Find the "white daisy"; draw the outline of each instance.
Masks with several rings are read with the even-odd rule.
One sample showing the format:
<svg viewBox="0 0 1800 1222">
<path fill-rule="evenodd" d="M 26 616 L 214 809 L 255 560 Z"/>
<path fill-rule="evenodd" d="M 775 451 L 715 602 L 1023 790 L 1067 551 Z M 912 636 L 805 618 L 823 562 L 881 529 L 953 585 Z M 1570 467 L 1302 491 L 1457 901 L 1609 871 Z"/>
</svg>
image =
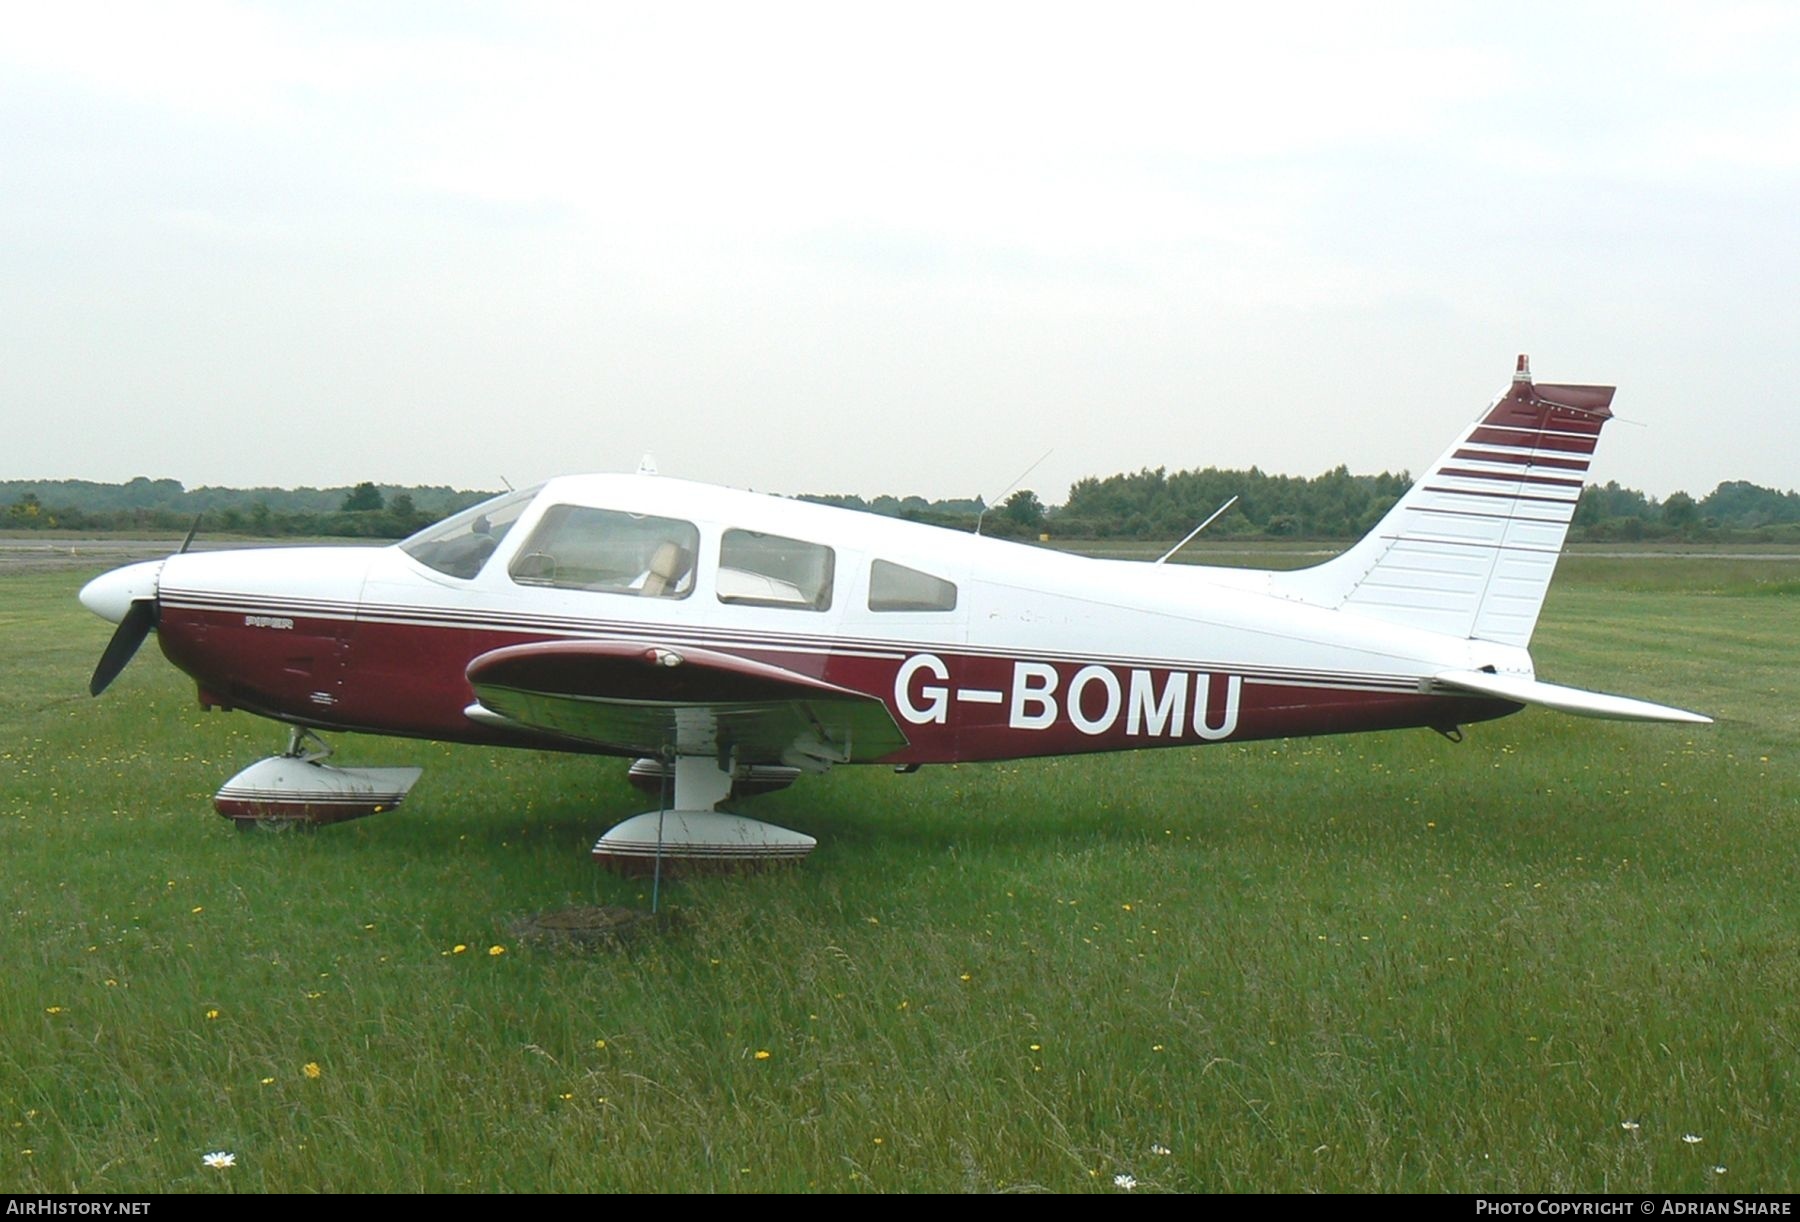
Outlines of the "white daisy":
<svg viewBox="0 0 1800 1222">
<path fill-rule="evenodd" d="M 214 1169 L 226 1169 L 235 1166 L 235 1153 L 220 1151 L 206 1153 L 203 1157 L 203 1166 Z"/>
</svg>

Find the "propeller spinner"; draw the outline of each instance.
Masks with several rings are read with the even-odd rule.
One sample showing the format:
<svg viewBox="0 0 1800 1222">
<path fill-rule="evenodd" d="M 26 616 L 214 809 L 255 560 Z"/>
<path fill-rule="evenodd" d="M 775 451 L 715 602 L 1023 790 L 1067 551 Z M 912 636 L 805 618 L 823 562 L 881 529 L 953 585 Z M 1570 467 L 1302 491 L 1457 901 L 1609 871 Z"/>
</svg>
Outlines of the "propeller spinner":
<svg viewBox="0 0 1800 1222">
<path fill-rule="evenodd" d="M 164 561 L 136 563 L 104 574 L 85 585 L 79 596 L 82 604 L 97 615 L 118 625 L 103 653 L 90 682 L 89 692 L 97 697 L 109 686 L 135 654 L 145 638 L 156 625 L 158 616 L 156 596 L 158 577 Z"/>
<path fill-rule="evenodd" d="M 97 697 L 113 682 L 135 654 L 150 631 L 157 626 L 159 615 L 157 597 L 159 577 L 164 561 L 158 560 L 129 565 L 102 575 L 87 584 L 78 595 L 82 604 L 97 615 L 118 625 L 103 654 L 90 681 L 90 694 Z M 203 515 L 197 515 L 175 555 L 182 555 L 190 549 Z"/>
</svg>

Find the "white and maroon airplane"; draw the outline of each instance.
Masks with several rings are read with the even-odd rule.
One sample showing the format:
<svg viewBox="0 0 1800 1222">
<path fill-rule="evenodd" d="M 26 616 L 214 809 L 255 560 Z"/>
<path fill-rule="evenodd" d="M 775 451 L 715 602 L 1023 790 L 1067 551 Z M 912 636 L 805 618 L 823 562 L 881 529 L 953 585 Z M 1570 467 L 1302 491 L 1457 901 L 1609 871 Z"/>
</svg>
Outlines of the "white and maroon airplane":
<svg viewBox="0 0 1800 1222">
<path fill-rule="evenodd" d="M 154 627 L 165 656 L 195 679 L 204 709 L 243 709 L 290 726 L 289 751 L 246 768 L 217 794 L 219 812 L 241 822 L 330 822 L 393 807 L 409 790 L 419 770 L 331 767 L 315 731 L 336 730 L 635 757 L 634 780 L 664 792 L 663 809 L 625 821 L 600 840 L 595 856 L 614 862 L 803 856 L 812 838 L 714 808 L 836 764 L 917 765 L 1419 727 L 1460 738 L 1460 727 L 1537 704 L 1584 716 L 1706 723 L 1697 713 L 1537 681 L 1527 647 L 1614 392 L 1612 387 L 1534 384 L 1523 356 L 1511 383 L 1362 541 L 1331 561 L 1292 573 L 1092 559 L 849 511 L 642 474 L 567 477 L 487 501 L 391 547 L 251 550 L 178 555 L 109 572 L 81 591 L 84 605 L 119 625 L 90 686 L 102 692 Z"/>
</svg>

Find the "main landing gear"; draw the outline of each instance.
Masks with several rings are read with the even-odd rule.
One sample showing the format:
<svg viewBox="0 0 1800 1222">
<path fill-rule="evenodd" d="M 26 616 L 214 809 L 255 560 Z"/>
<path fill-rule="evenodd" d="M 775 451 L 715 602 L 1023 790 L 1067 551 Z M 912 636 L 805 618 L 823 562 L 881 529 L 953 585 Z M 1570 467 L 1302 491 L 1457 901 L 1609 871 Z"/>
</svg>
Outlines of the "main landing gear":
<svg viewBox="0 0 1800 1222">
<path fill-rule="evenodd" d="M 674 865 L 710 867 L 747 866 L 802 859 L 816 847 L 815 838 L 774 825 L 713 809 L 729 796 L 747 796 L 785 787 L 799 775 L 799 768 L 738 765 L 728 753 L 722 758 L 712 755 L 675 755 L 671 761 L 640 759 L 633 764 L 629 777 L 641 788 L 654 788 L 662 800 L 660 809 L 633 816 L 610 829 L 593 847 L 595 859 L 623 873 L 644 874 Z"/>
<path fill-rule="evenodd" d="M 638 874 L 678 867 L 743 867 L 804 858 L 817 846 L 814 837 L 714 808 L 720 801 L 783 789 L 801 774 L 801 768 L 781 765 L 739 765 L 730 751 L 715 755 L 672 754 L 667 760 L 638 759 L 629 771 L 633 783 L 660 796 L 659 808 L 628 819 L 609 830 L 593 847 L 595 859 L 623 873 Z M 399 805 L 422 774 L 418 767 L 344 768 L 326 764 L 332 750 L 313 730 L 291 726 L 287 750 L 245 768 L 224 785 L 213 798 L 216 811 L 242 828 L 328 825 L 387 811 Z"/>
</svg>

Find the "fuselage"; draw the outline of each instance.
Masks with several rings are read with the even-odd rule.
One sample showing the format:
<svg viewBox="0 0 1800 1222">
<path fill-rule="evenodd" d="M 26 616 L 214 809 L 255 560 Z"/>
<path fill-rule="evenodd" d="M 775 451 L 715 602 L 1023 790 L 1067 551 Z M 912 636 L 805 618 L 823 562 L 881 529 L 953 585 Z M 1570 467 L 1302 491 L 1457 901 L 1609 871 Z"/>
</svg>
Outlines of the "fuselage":
<svg viewBox="0 0 1800 1222">
<path fill-rule="evenodd" d="M 1427 692 L 1432 674 L 1485 668 L 1530 673 L 1524 649 L 1403 627 L 1266 593 L 1260 573 L 1092 559 L 839 509 L 658 477 L 582 475 L 491 503 L 391 548 L 281 548 L 171 556 L 156 574 L 159 642 L 168 659 L 196 680 L 204 705 L 242 709 L 298 725 L 455 741 L 600 750 L 471 718 L 470 662 L 502 646 L 570 639 L 640 642 L 647 648 L 701 648 L 745 657 L 875 697 L 887 706 L 908 744 L 882 761 L 897 764 L 1022 757 L 1417 726 L 1445 729 L 1515 711 L 1508 701 Z"/>
</svg>

